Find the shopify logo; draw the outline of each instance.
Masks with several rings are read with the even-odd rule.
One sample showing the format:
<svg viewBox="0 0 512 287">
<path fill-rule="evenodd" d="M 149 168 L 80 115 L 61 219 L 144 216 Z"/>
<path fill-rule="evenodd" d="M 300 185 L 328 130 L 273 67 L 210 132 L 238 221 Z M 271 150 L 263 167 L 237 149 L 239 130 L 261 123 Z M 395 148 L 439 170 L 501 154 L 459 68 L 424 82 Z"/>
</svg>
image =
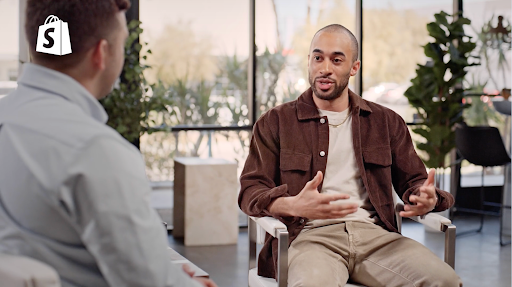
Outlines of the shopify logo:
<svg viewBox="0 0 512 287">
<path fill-rule="evenodd" d="M 71 47 L 69 31 L 68 27 L 68 23 L 61 20 L 56 16 L 50 14 L 46 19 L 43 25 L 39 26 L 38 35 L 36 46 L 36 51 L 38 52 L 62 56 L 63 55 L 69 54 L 72 52 Z"/>
</svg>

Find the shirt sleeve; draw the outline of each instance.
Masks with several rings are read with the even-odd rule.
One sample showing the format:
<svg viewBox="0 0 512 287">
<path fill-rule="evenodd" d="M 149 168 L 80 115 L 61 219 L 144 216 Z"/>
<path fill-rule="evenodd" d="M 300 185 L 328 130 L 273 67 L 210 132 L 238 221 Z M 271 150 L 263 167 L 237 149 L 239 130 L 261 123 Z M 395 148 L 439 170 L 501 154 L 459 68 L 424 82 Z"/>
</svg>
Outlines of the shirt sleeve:
<svg viewBox="0 0 512 287">
<path fill-rule="evenodd" d="M 68 171 L 70 176 L 65 185 L 71 199 L 66 207 L 75 223 L 84 245 L 96 260 L 99 268 L 110 286 L 173 286 L 198 287 L 202 285 L 193 280 L 169 260 L 167 249 L 167 236 L 161 220 L 149 204 L 150 187 L 144 171 L 144 165 L 141 155 L 128 143 L 124 143 L 120 139 L 100 137 L 91 141 L 73 162 Z"/>
<path fill-rule="evenodd" d="M 392 177 L 393 185 L 397 193 L 405 203 L 410 204 L 409 199 L 410 195 L 419 193 L 419 189 L 427 178 L 427 174 L 425 166 L 423 162 L 416 153 L 407 125 L 401 117 L 396 115 L 391 122 L 394 127 L 394 134 L 391 141 L 392 161 Z M 454 203 L 453 197 L 450 193 L 436 188 L 436 192 L 438 200 L 433 212 L 439 212 L 450 208 Z"/>
<path fill-rule="evenodd" d="M 286 223 L 294 221 L 294 217 L 281 217 L 272 215 L 267 209 L 268 205 L 275 199 L 281 197 L 287 197 L 291 196 L 289 192 L 287 184 L 276 185 L 280 182 L 280 149 L 277 136 L 271 126 L 272 121 L 268 119 L 270 116 L 268 112 L 259 119 L 256 123 L 254 127 L 248 156 L 240 178 L 241 188 L 238 201 L 242 211 L 251 216 L 273 216 Z"/>
</svg>

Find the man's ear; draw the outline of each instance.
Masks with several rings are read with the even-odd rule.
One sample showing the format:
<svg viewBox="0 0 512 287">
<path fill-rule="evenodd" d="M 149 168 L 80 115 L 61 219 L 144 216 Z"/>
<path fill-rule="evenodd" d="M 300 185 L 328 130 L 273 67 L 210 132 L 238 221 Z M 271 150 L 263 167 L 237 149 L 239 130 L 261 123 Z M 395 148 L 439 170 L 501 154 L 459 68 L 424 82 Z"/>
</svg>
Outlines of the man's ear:
<svg viewBox="0 0 512 287">
<path fill-rule="evenodd" d="M 357 60 L 352 64 L 351 72 L 350 70 L 350 76 L 352 76 L 356 75 L 360 68 L 361 61 Z"/>
<path fill-rule="evenodd" d="M 309 69 L 310 63 L 310 56 L 308 53 L 308 59 L 307 64 Z"/>
<path fill-rule="evenodd" d="M 101 71 L 105 70 L 107 63 L 107 58 L 109 51 L 109 46 L 108 42 L 104 39 L 102 39 L 94 46 L 92 54 L 92 63 L 95 68 Z"/>
</svg>

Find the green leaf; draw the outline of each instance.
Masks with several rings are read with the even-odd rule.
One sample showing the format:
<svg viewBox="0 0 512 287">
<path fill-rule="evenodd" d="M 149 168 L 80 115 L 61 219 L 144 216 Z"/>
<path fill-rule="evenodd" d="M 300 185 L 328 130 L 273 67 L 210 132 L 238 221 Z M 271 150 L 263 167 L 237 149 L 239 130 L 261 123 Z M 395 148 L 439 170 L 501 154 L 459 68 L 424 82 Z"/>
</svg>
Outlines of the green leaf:
<svg viewBox="0 0 512 287">
<path fill-rule="evenodd" d="M 427 29 L 429 33 L 429 35 L 436 39 L 436 42 L 441 43 L 445 42 L 447 38 L 446 32 L 436 23 L 434 22 L 430 22 L 432 23 L 427 24 Z"/>
<path fill-rule="evenodd" d="M 447 16 L 449 15 L 442 11 L 440 12 L 442 13 L 438 13 L 434 15 L 435 18 L 437 23 L 446 26 L 448 26 Z"/>
<path fill-rule="evenodd" d="M 435 43 L 430 43 L 426 45 L 425 44 L 424 49 L 425 55 L 433 60 L 435 59 L 438 60 L 442 60 L 444 56 L 444 52 L 441 48 L 439 44 Z"/>
</svg>

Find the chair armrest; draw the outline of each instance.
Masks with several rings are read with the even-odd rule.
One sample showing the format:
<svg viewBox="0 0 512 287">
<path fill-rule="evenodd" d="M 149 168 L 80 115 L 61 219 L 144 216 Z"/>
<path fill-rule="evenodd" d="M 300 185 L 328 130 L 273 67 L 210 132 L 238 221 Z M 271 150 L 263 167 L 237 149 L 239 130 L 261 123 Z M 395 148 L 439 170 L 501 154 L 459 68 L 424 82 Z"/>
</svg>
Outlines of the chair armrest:
<svg viewBox="0 0 512 287">
<path fill-rule="evenodd" d="M 440 231 L 445 232 L 447 226 L 451 225 L 453 223 L 449 219 L 442 216 L 438 214 L 432 213 L 428 213 L 430 214 L 426 214 L 422 219 L 420 216 L 415 216 L 407 217 L 413 220 L 431 228 L 437 231 Z M 396 212 L 403 211 L 405 206 L 401 203 L 397 203 L 396 208 Z"/>
<path fill-rule="evenodd" d="M 446 228 L 446 226 L 452 225 L 451 220 L 450 220 L 438 214 L 430 213 L 428 214 L 427 214 L 422 218 L 418 216 L 408 217 L 415 221 L 420 223 L 433 229 L 444 232 Z"/>
<path fill-rule="evenodd" d="M 278 220 L 274 218 L 270 217 L 259 217 L 261 218 L 249 216 L 249 219 L 255 221 L 258 225 L 258 226 L 262 228 L 268 233 L 274 237 L 278 237 L 278 231 L 281 230 L 287 230 L 287 228 L 285 224 Z"/>
</svg>

